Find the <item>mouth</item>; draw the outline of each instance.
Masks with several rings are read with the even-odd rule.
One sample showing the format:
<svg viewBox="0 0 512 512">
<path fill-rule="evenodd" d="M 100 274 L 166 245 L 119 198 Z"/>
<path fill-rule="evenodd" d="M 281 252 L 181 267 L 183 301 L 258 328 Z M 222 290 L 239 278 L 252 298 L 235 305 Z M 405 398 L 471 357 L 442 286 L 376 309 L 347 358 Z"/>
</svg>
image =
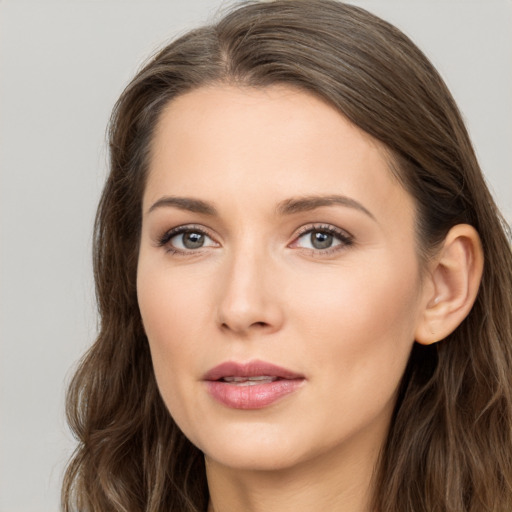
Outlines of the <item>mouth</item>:
<svg viewBox="0 0 512 512">
<path fill-rule="evenodd" d="M 243 377 L 237 377 L 234 376 L 230 377 L 224 377 L 218 380 L 221 382 L 225 382 L 240 386 L 251 386 L 261 384 L 274 382 L 281 379 L 279 377 L 265 376 Z"/>
<path fill-rule="evenodd" d="M 303 375 L 269 363 L 257 360 L 246 363 L 226 362 L 215 367 L 206 373 L 203 379 L 212 398 L 223 405 L 233 409 L 260 409 L 270 405 L 300 389 L 306 380 Z"/>
</svg>

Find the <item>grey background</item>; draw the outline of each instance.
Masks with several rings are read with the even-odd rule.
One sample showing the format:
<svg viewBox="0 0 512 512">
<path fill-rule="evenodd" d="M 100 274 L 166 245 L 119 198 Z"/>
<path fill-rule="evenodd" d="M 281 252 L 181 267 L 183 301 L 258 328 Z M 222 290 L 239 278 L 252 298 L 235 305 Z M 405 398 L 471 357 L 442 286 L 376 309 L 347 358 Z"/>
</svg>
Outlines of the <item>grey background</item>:
<svg viewBox="0 0 512 512">
<path fill-rule="evenodd" d="M 159 1 L 155 0 L 0 0 L 0 266 L 0 512 L 38 512 L 58 510 L 60 481 L 65 461 L 74 447 L 63 416 L 64 389 L 77 359 L 94 338 L 96 323 L 90 256 L 93 214 L 106 172 L 105 128 L 113 102 L 144 59 L 168 39 L 211 18 L 222 4 L 217 0 Z M 512 4 L 511 0 L 362 0 L 354 2 L 388 19 L 409 34 L 439 68 L 453 92 L 466 119 L 487 179 L 508 219 L 512 219 Z"/>
</svg>

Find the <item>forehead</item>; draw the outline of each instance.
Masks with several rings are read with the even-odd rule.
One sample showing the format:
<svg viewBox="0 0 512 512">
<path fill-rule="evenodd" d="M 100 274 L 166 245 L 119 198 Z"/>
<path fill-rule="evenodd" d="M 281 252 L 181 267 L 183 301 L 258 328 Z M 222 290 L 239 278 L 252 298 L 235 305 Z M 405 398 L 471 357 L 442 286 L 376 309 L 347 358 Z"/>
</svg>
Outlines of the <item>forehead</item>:
<svg viewBox="0 0 512 512">
<path fill-rule="evenodd" d="M 180 96 L 169 103 L 162 113 L 153 139 L 149 174 L 144 202 L 155 201 L 160 193 L 193 196 L 200 195 L 205 199 L 215 202 L 224 194 L 231 199 L 243 193 L 245 202 L 258 201 L 277 202 L 288 196 L 341 193 L 359 201 L 365 201 L 377 209 L 399 203 L 410 207 L 411 200 L 395 178 L 390 169 L 388 153 L 380 143 L 351 123 L 337 110 L 326 102 L 312 94 L 285 86 L 257 88 L 222 86 L 200 88 Z"/>
<path fill-rule="evenodd" d="M 382 156 L 387 155 L 384 146 L 371 136 L 348 121 L 339 110 L 318 96 L 294 87 L 282 85 L 275 85 L 261 88 L 242 86 L 215 85 L 202 87 L 181 95 L 169 102 L 160 117 L 153 140 L 153 156 L 171 143 L 170 136 L 178 137 L 182 143 L 190 139 L 190 135 L 194 135 L 192 143 L 196 144 L 200 138 L 205 145 L 224 143 L 223 136 L 229 137 L 233 149 L 240 145 L 241 141 L 249 138 L 255 146 L 260 142 L 271 143 L 293 142 L 302 136 L 308 138 L 324 139 L 327 146 L 332 138 L 337 137 L 336 144 L 341 147 L 357 145 L 354 150 L 371 147 Z M 220 128 L 213 132 L 211 128 Z"/>
</svg>

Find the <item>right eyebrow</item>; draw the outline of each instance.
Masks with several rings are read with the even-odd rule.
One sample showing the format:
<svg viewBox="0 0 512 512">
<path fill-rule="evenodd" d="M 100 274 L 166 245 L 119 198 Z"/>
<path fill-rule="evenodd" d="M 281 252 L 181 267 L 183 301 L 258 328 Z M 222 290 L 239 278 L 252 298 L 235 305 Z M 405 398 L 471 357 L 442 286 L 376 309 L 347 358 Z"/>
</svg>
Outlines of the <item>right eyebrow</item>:
<svg viewBox="0 0 512 512">
<path fill-rule="evenodd" d="M 212 216 L 217 215 L 217 211 L 213 205 L 205 201 L 188 197 L 164 196 L 151 205 L 146 214 L 148 214 L 159 208 L 171 207 L 196 213 Z"/>
</svg>

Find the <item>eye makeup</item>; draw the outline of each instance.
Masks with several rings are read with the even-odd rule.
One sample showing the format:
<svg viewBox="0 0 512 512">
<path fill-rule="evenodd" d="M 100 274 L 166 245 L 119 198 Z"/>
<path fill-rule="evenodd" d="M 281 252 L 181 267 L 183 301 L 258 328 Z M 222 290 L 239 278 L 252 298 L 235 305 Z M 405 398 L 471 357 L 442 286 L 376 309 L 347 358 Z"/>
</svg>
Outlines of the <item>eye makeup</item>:
<svg viewBox="0 0 512 512">
<path fill-rule="evenodd" d="M 354 237 L 346 231 L 330 224 L 310 224 L 302 227 L 297 234 L 289 247 L 307 251 L 315 256 L 328 255 L 341 251 L 354 244 Z"/>
<path fill-rule="evenodd" d="M 167 231 L 157 239 L 157 246 L 165 248 L 168 253 L 180 255 L 187 255 L 198 252 L 202 249 L 209 247 L 218 247 L 219 245 L 210 235 L 208 231 L 203 226 L 195 225 L 181 225 Z M 174 243 L 172 241 L 176 239 Z"/>
<path fill-rule="evenodd" d="M 329 255 L 342 251 L 354 244 L 354 237 L 350 233 L 331 224 L 316 223 L 305 225 L 298 230 L 288 248 L 300 250 L 316 256 Z M 191 255 L 201 253 L 203 249 L 220 247 L 220 245 L 205 227 L 197 224 L 186 224 L 167 230 L 156 239 L 156 246 L 164 248 L 169 253 L 175 255 Z"/>
</svg>

